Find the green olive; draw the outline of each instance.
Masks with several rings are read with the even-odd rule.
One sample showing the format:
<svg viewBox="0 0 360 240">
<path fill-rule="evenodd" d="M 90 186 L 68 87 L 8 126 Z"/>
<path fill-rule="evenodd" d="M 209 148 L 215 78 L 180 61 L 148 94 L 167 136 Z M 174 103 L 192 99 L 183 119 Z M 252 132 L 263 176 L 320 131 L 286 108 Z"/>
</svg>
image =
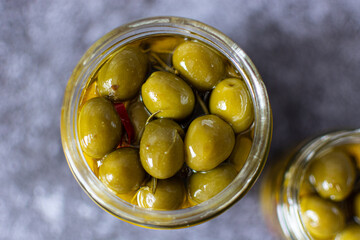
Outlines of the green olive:
<svg viewBox="0 0 360 240">
<path fill-rule="evenodd" d="M 249 138 L 243 135 L 236 135 L 235 145 L 231 154 L 229 158 L 230 162 L 234 165 L 237 171 L 240 171 L 244 165 L 250 152 L 252 145 L 252 140 Z"/>
<path fill-rule="evenodd" d="M 101 96 L 105 96 L 108 97 L 114 101 L 124 101 L 132 98 L 139 92 L 141 85 L 145 79 L 147 73 L 148 65 L 148 60 L 146 54 L 142 52 L 140 48 L 134 47 L 129 46 L 122 49 L 118 52 L 107 62 L 103 65 L 99 71 L 98 76 L 98 90 Z"/>
<path fill-rule="evenodd" d="M 360 222 L 360 193 L 358 193 L 355 195 L 354 202 L 354 215 L 358 222 Z"/>
<path fill-rule="evenodd" d="M 167 128 L 167 129 L 171 130 L 175 129 L 181 138 L 182 140 L 185 136 L 185 133 L 181 126 L 179 124 L 172 120 L 163 118 L 164 119 L 159 118 L 161 119 L 155 119 L 157 120 L 153 121 L 153 124 L 157 124 L 163 128 Z"/>
<path fill-rule="evenodd" d="M 99 179 L 109 188 L 118 194 L 122 194 L 130 192 L 138 189 L 142 183 L 145 176 L 145 172 L 140 163 L 138 151 L 132 148 L 121 148 L 105 156 L 99 169 Z"/>
<path fill-rule="evenodd" d="M 237 78 L 229 78 L 220 82 L 211 93 L 209 105 L 210 112 L 219 116 L 229 123 L 234 129 L 235 133 L 239 133 L 249 128 L 252 123 L 254 119 L 254 112 L 252 100 L 248 91 L 245 83 L 241 80 Z"/>
<path fill-rule="evenodd" d="M 183 142 L 179 133 L 177 128 L 170 126 L 177 124 L 169 119 L 157 119 L 147 124 L 140 142 L 140 156 L 141 162 L 145 170 L 152 176 L 156 178 L 163 179 L 169 178 L 176 174 L 181 168 L 184 162 L 184 157 Z M 174 123 L 165 123 L 171 121 Z"/>
<path fill-rule="evenodd" d="M 199 171 L 206 171 L 214 168 L 229 157 L 233 149 L 235 142 L 235 136 L 233 130 L 230 125 L 217 116 L 212 114 L 199 117 L 192 121 L 185 136 L 185 160 L 188 166 L 194 170 Z"/>
<path fill-rule="evenodd" d="M 354 144 L 350 144 L 346 145 L 343 147 L 355 160 L 358 170 L 360 170 L 360 144 L 358 143 Z"/>
<path fill-rule="evenodd" d="M 190 115 L 194 109 L 195 101 L 194 93 L 188 84 L 180 78 L 174 74 L 167 72 L 163 72 L 159 71 L 151 74 L 151 75 L 143 85 L 142 88 L 142 98 L 145 105 L 150 112 L 153 113 L 160 111 L 156 116 L 162 118 L 182 119 Z"/>
<path fill-rule="evenodd" d="M 134 140 L 134 144 L 139 144 L 142 135 L 145 127 L 145 124 L 150 115 L 149 114 L 146 110 L 145 107 L 142 102 L 134 102 L 128 107 L 127 111 L 131 122 L 134 129 L 134 136 L 135 134 Z"/>
<path fill-rule="evenodd" d="M 314 238 L 325 239 L 329 239 L 335 237 L 335 235 L 345 227 L 345 215 L 336 203 L 326 200 L 315 195 L 307 196 L 302 198 L 300 202 L 302 220 L 305 227 L 308 231 Z"/>
<path fill-rule="evenodd" d="M 97 97 L 89 100 L 84 104 L 80 111 L 78 125 L 79 123 L 79 134 L 82 150 L 91 157 L 96 158 L 101 158 L 117 146 L 121 139 L 122 129 L 121 121 L 111 102 L 105 98 Z"/>
<path fill-rule="evenodd" d="M 143 208 L 158 210 L 175 210 L 180 208 L 184 201 L 185 197 L 185 188 L 183 183 L 180 178 L 175 177 L 161 180 L 156 180 L 156 183 L 154 187 L 154 179 L 150 180 L 146 185 L 146 186 L 141 188 L 138 193 L 137 198 L 138 205 Z"/>
<path fill-rule="evenodd" d="M 236 176 L 237 172 L 234 167 L 230 164 L 223 164 L 209 171 L 203 172 L 197 172 L 191 175 L 188 182 L 188 192 L 191 199 L 193 201 L 196 203 L 201 203 L 208 200 L 218 194 L 230 184 Z"/>
<path fill-rule="evenodd" d="M 351 192 L 353 188 L 356 178 L 356 168 L 352 160 L 346 153 L 339 151 L 332 151 L 315 159 L 313 163 L 310 166 L 310 180 L 321 197 L 330 199 L 334 201 L 341 201 L 345 199 Z"/>
<path fill-rule="evenodd" d="M 310 181 L 310 173 L 309 168 L 307 168 L 305 174 L 304 174 L 300 184 L 299 195 L 300 198 L 306 196 L 316 194 L 316 191 Z"/>
<path fill-rule="evenodd" d="M 348 226 L 336 236 L 335 240 L 359 240 L 360 238 L 360 226 L 356 224 L 352 224 Z"/>
<path fill-rule="evenodd" d="M 173 54 L 173 65 L 180 73 L 183 76 L 196 88 L 202 91 L 210 90 L 217 85 L 216 84 L 222 80 L 225 74 L 225 64 L 220 55 L 208 47 L 203 44 L 196 42 L 187 41 L 179 45 L 175 50 Z"/>
</svg>

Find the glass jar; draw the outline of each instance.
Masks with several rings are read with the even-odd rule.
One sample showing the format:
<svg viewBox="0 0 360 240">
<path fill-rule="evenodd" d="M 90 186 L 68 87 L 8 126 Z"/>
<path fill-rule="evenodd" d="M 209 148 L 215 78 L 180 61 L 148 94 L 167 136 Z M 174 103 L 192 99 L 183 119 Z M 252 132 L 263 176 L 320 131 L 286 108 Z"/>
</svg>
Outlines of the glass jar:
<svg viewBox="0 0 360 240">
<path fill-rule="evenodd" d="M 300 198 L 304 192 L 301 192 L 301 185 L 305 178 L 307 169 L 317 156 L 334 148 L 346 145 L 355 144 L 360 144 L 360 129 L 355 130 L 348 130 L 332 132 L 313 139 L 301 145 L 296 149 L 278 162 L 271 168 L 269 168 L 265 174 L 261 187 L 260 195 L 262 209 L 266 223 L 273 233 L 286 239 L 313 239 L 305 227 L 301 217 Z"/>
<path fill-rule="evenodd" d="M 65 92 L 61 115 L 61 135 L 64 152 L 71 170 L 74 176 L 80 185 L 93 201 L 106 211 L 119 218 L 128 222 L 145 227 L 156 228 L 181 228 L 204 222 L 221 213 L 227 209 L 246 194 L 259 176 L 265 164 L 270 145 L 272 130 L 272 121 L 271 110 L 267 93 L 259 73 L 249 58 L 236 44 L 221 32 L 203 23 L 188 19 L 176 17 L 156 17 L 136 21 L 119 27 L 108 33 L 98 40 L 88 49 L 75 68 L 70 78 Z M 88 77 L 104 59 L 115 50 L 128 43 L 145 37 L 156 36 L 162 34 L 180 35 L 201 41 L 216 49 L 229 59 L 234 66 L 239 72 L 246 83 L 253 101 L 255 112 L 253 144 L 245 165 L 231 184 L 219 194 L 204 203 L 188 208 L 171 211 L 163 211 L 147 210 L 131 204 L 115 196 L 94 174 L 86 162 L 80 146 L 77 130 L 77 121 L 80 95 L 86 86 Z"/>
</svg>

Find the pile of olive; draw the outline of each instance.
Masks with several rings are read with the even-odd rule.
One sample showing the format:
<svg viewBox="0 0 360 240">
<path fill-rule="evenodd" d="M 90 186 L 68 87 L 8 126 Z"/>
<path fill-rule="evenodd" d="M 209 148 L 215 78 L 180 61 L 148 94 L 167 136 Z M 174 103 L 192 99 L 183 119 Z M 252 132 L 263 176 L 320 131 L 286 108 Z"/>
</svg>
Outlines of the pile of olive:
<svg viewBox="0 0 360 240">
<path fill-rule="evenodd" d="M 203 43 L 178 36 L 158 36 L 137 41 L 122 47 L 115 51 L 101 63 L 91 76 L 81 98 L 78 119 L 78 133 L 84 155 L 93 171 L 104 184 L 119 197 L 141 207 L 159 210 L 172 210 L 192 206 L 208 200 L 220 192 L 233 180 L 244 165 L 252 145 L 252 132 L 254 113 L 252 99 L 245 83 L 237 71 L 223 55 Z"/>
<path fill-rule="evenodd" d="M 305 227 L 310 235 L 315 239 L 326 239 L 345 240 L 360 239 L 360 203 L 359 172 L 360 154 L 360 144 L 354 144 L 335 147 L 316 156 L 307 170 L 300 188 L 300 204 L 302 220 Z"/>
</svg>

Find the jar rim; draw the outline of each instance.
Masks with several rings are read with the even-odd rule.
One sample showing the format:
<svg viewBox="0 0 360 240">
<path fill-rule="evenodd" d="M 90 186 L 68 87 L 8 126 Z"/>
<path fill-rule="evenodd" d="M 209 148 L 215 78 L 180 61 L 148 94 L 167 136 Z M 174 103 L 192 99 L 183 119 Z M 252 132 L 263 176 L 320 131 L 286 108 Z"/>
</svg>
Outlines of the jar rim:
<svg viewBox="0 0 360 240">
<path fill-rule="evenodd" d="M 75 178 L 92 200 L 105 210 L 121 219 L 135 224 L 153 228 L 176 228 L 194 225 L 209 219 L 218 215 L 230 207 L 248 192 L 259 176 L 265 164 L 268 155 L 272 133 L 272 120 L 271 109 L 265 86 L 256 68 L 248 56 L 228 37 L 216 29 L 198 21 L 179 17 L 153 17 L 135 21 L 121 26 L 106 34 L 92 45 L 85 53 L 72 73 L 65 91 L 61 115 L 61 135 L 63 147 L 68 164 Z M 77 137 L 76 124 L 79 100 L 79 95 L 84 87 L 87 78 L 85 76 L 90 74 L 90 69 L 100 63 L 105 57 L 104 51 L 110 52 L 125 43 L 144 36 L 154 35 L 160 32 L 176 32 L 180 35 L 188 35 L 202 40 L 221 51 L 237 68 L 246 82 L 252 95 L 255 113 L 254 126 L 254 137 L 252 147 L 245 165 L 231 184 L 219 194 L 204 203 L 188 208 L 169 211 L 148 210 L 132 205 L 117 197 L 107 189 L 93 173 L 86 163 Z"/>
</svg>

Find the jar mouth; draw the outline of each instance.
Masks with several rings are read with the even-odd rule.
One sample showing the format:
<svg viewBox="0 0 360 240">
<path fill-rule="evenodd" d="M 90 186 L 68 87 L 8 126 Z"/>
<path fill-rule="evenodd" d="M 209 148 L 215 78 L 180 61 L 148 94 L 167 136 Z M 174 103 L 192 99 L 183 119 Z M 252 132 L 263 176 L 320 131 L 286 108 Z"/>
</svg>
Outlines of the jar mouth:
<svg viewBox="0 0 360 240">
<path fill-rule="evenodd" d="M 246 54 L 229 38 L 219 31 L 203 23 L 189 19 L 177 17 L 155 17 L 140 20 L 118 27 L 101 38 L 87 50 L 72 73 L 65 92 L 61 115 L 61 135 L 63 147 L 70 169 L 81 186 L 93 201 L 106 211 L 126 221 L 143 226 L 153 228 L 177 228 L 195 225 L 218 215 L 227 209 L 248 192 L 257 179 L 265 164 L 269 150 L 272 132 L 272 122 L 271 109 L 265 86 L 255 66 Z M 88 166 L 82 152 L 77 132 L 77 118 L 80 96 L 92 71 L 112 52 L 121 46 L 138 39 L 161 34 L 175 34 L 190 37 L 201 41 L 215 48 L 225 56 L 238 70 L 247 84 L 254 106 L 254 135 L 252 147 L 247 160 L 244 166 L 232 183 L 219 194 L 204 203 L 188 208 L 169 211 L 148 210 L 131 204 L 117 197 L 105 187 Z"/>
<path fill-rule="evenodd" d="M 277 213 L 282 230 L 290 231 L 285 234 L 292 237 L 291 239 L 311 239 L 304 226 L 303 225 L 301 217 L 300 200 L 300 186 L 306 171 L 313 159 L 330 149 L 337 146 L 353 143 L 360 143 L 360 129 L 353 130 L 343 130 L 329 133 L 313 139 L 304 145 L 300 147 L 298 151 L 292 156 L 284 172 L 285 173 L 280 186 L 279 197 L 279 208 L 277 208 Z M 293 225 L 298 226 L 298 228 L 294 229 Z"/>
</svg>

